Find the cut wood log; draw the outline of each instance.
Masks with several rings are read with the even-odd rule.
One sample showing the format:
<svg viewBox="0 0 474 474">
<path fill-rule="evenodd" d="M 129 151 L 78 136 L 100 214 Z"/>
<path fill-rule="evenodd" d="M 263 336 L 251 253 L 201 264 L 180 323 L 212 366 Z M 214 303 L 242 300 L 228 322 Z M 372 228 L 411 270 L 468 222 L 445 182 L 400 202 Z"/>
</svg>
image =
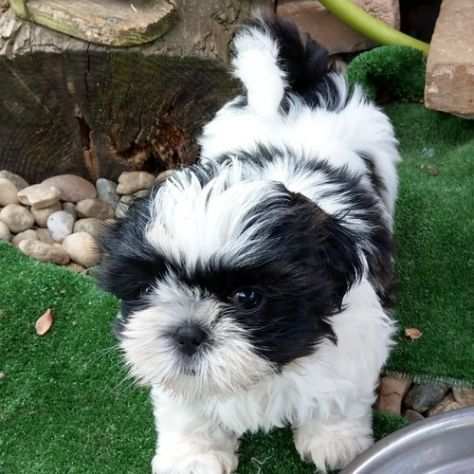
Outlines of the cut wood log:
<svg viewBox="0 0 474 474">
<path fill-rule="evenodd" d="M 135 0 L 131 1 L 115 0 L 30 0 L 11 0 L 11 5 L 16 14 L 24 19 L 83 40 L 105 45 L 118 46 L 129 46 L 143 44 L 154 40 L 166 33 L 171 27 L 176 17 L 176 6 L 167 0 Z"/>
<path fill-rule="evenodd" d="M 425 96 L 425 105 L 429 108 L 453 114 L 467 118 L 474 118 L 474 2 L 470 0 L 444 0 L 432 39 L 427 65 Z"/>
<path fill-rule="evenodd" d="M 224 63 L 230 38 L 235 25 L 249 15 L 252 7 L 270 3 L 265 1 L 180 0 L 175 3 L 180 19 L 166 35 L 147 45 L 129 48 L 109 48 L 85 42 L 18 19 L 10 9 L 0 17 L 0 169 L 7 169 L 23 176 L 32 184 L 55 174 L 74 173 L 93 180 L 99 177 L 117 178 L 123 170 L 144 170 L 157 172 L 194 161 L 197 156 L 196 137 L 202 126 L 228 98 L 235 94 L 238 86 L 228 75 Z"/>
</svg>

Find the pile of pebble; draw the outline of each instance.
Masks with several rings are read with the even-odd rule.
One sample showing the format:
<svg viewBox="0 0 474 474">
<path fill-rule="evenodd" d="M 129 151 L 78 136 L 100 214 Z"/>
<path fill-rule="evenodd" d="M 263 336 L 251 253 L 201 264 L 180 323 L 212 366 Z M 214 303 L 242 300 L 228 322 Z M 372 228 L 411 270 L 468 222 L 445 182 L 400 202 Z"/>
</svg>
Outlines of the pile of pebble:
<svg viewBox="0 0 474 474">
<path fill-rule="evenodd" d="M 403 416 L 410 422 L 415 422 L 431 416 L 449 411 L 471 406 L 474 406 L 474 388 L 463 388 L 441 383 L 414 383 L 410 378 L 406 377 L 385 376 L 381 378 L 378 397 L 375 407 L 379 410 Z"/>
<path fill-rule="evenodd" d="M 63 265 L 76 272 L 83 272 L 96 266 L 99 262 L 97 239 L 106 224 L 114 222 L 116 218 L 123 217 L 131 202 L 136 198 L 146 195 L 155 182 L 165 178 L 166 171 L 156 177 L 152 174 L 140 171 L 125 172 L 120 175 L 117 183 L 104 178 L 98 179 L 95 185 L 83 178 L 75 175 L 67 174 L 51 177 L 40 183 L 30 185 L 21 177 L 4 169 L 0 174 L 0 240 L 9 241 L 27 255 L 42 261 Z"/>
</svg>

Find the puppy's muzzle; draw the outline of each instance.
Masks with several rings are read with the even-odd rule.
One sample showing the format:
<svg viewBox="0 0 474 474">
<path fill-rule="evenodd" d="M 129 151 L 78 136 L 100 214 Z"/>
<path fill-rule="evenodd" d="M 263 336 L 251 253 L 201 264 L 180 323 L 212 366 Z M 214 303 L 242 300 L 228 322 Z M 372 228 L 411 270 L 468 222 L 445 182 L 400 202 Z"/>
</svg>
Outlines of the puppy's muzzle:
<svg viewBox="0 0 474 474">
<path fill-rule="evenodd" d="M 186 324 L 186 325 L 179 327 L 174 334 L 174 339 L 177 346 L 180 351 L 185 355 L 190 357 L 194 355 L 203 344 L 207 341 L 208 337 L 207 333 L 197 324 Z"/>
</svg>

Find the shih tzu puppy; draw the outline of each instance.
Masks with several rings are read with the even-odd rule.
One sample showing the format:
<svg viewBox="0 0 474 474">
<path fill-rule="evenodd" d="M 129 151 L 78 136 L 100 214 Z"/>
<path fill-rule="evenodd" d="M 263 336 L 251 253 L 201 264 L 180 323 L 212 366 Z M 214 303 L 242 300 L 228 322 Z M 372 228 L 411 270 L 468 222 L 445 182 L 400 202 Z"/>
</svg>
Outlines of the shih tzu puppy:
<svg viewBox="0 0 474 474">
<path fill-rule="evenodd" d="M 158 434 L 157 451 L 152 463 L 153 474 L 227 474 L 237 470 L 239 439 L 243 433 L 291 425 L 296 448 L 303 458 L 323 470 L 343 467 L 372 443 L 371 408 L 379 373 L 389 353 L 395 328 L 387 309 L 392 278 L 392 222 L 397 191 L 397 143 L 389 119 L 355 87 L 351 92 L 343 77 L 332 71 L 327 51 L 309 38 L 302 38 L 294 25 L 274 17 L 254 19 L 239 30 L 233 39 L 233 73 L 243 84 L 243 93 L 222 107 L 200 136 L 201 156 L 197 164 L 177 171 L 145 198 L 131 207 L 127 216 L 110 228 L 103 239 L 103 285 L 122 300 L 118 329 L 120 345 L 132 375 L 150 387 Z"/>
</svg>

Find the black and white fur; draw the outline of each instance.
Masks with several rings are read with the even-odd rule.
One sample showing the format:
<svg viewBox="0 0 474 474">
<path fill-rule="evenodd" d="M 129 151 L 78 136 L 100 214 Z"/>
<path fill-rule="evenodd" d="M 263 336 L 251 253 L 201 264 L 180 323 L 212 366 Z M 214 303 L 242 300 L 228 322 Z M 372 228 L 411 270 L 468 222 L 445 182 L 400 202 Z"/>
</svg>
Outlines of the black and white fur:
<svg viewBox="0 0 474 474">
<path fill-rule="evenodd" d="M 372 443 L 371 410 L 379 372 L 389 353 L 395 328 L 384 307 L 390 292 L 392 273 L 392 222 L 397 191 L 397 144 L 389 119 L 364 97 L 358 86 L 350 93 L 344 78 L 331 71 L 326 51 L 310 39 L 302 40 L 295 27 L 278 19 L 257 19 L 240 29 L 233 42 L 233 72 L 245 87 L 245 93 L 225 105 L 205 127 L 200 140 L 203 155 L 196 165 L 177 171 L 148 197 L 134 205 L 127 216 L 108 231 L 104 239 L 103 283 L 123 301 L 119 327 L 120 345 L 133 376 L 150 386 L 159 437 L 152 468 L 153 474 L 219 474 L 232 472 L 237 468 L 239 439 L 245 432 L 291 425 L 300 456 L 322 469 L 343 467 Z"/>
</svg>

